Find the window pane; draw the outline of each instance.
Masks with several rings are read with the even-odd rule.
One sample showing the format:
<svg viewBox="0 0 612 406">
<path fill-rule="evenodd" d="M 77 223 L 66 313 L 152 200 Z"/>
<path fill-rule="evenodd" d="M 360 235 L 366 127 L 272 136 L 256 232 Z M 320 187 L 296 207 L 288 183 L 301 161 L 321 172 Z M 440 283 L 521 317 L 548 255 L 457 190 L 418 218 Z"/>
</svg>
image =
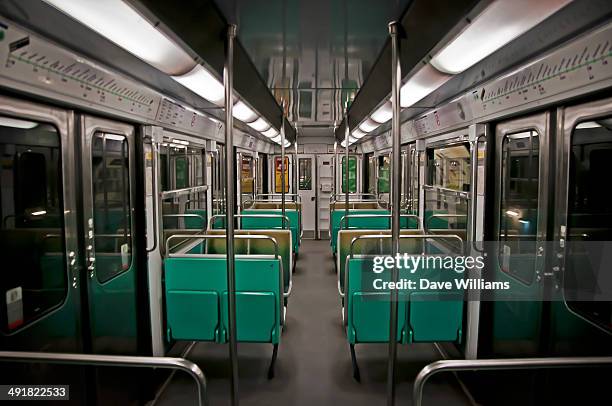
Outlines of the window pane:
<svg viewBox="0 0 612 406">
<path fill-rule="evenodd" d="M 390 193 L 390 156 L 378 156 L 378 193 L 381 194 L 386 193 Z"/>
<path fill-rule="evenodd" d="M 376 158 L 373 156 L 369 156 L 368 159 L 368 193 L 375 194 L 376 192 Z"/>
<path fill-rule="evenodd" d="M 429 185 L 436 186 L 466 192 L 470 190 L 470 163 L 469 144 L 464 144 L 447 147 L 428 150 L 429 162 L 428 166 L 429 170 Z"/>
<path fill-rule="evenodd" d="M 241 200 L 243 205 L 247 202 L 252 201 L 254 196 L 253 194 L 254 190 L 254 177 L 253 158 L 250 156 L 243 156 L 240 169 L 241 173 L 240 180 L 241 178 Z"/>
<path fill-rule="evenodd" d="M 127 139 L 123 136 L 111 134 L 97 133 L 93 136 L 92 147 L 92 174 L 94 209 L 94 232 L 95 238 L 96 272 L 99 281 L 104 282 L 129 269 L 131 262 L 131 228 L 129 178 L 128 146 Z"/>
<path fill-rule="evenodd" d="M 578 125 L 572 133 L 569 180 L 567 239 L 571 241 L 612 241 L 612 191 L 606 186 L 609 182 L 609 166 L 612 161 L 612 118 L 608 117 L 600 120 L 585 122 Z M 565 289 L 572 289 L 583 297 L 587 293 L 595 293 L 601 291 L 609 291 L 609 286 L 603 286 L 609 279 L 609 265 L 605 251 L 605 245 L 572 243 L 568 244 L 570 250 L 565 268 Z M 608 330 L 612 330 L 612 303 L 603 301 L 567 301 L 570 308 Z M 571 292 L 568 297 L 573 296 Z"/>
<path fill-rule="evenodd" d="M 298 170 L 299 178 L 299 190 L 312 190 L 312 158 L 299 158 L 298 162 L 299 166 Z"/>
<path fill-rule="evenodd" d="M 353 156 L 349 156 L 348 179 L 349 189 L 349 193 L 356 193 L 357 189 L 357 158 Z M 341 163 L 341 175 L 342 193 L 345 193 L 345 180 L 346 176 L 345 169 L 345 158 L 343 155 Z"/>
<path fill-rule="evenodd" d="M 31 322 L 63 302 L 67 292 L 67 280 L 64 241 L 60 137 L 54 126 L 0 116 L 0 216 L 2 220 L 0 232 L 0 254 L 2 261 L 3 276 L 0 280 L 0 331 L 11 332 Z"/>
<path fill-rule="evenodd" d="M 502 270 L 527 283 L 531 283 L 535 272 L 536 256 L 539 192 L 539 139 L 537 131 L 527 131 L 505 136 L 502 143 L 501 199 L 500 212 L 500 260 Z"/>
</svg>

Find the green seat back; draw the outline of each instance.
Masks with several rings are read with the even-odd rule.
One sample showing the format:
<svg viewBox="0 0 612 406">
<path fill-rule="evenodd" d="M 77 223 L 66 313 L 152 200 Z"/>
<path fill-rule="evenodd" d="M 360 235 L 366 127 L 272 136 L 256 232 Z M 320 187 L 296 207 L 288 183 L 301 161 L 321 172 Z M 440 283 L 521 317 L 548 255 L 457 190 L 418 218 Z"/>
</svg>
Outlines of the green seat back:
<svg viewBox="0 0 612 406">
<path fill-rule="evenodd" d="M 193 217 L 185 217 L 184 222 L 185 228 L 190 229 L 196 229 L 201 230 L 206 229 L 207 223 L 206 225 L 207 219 L 207 209 L 188 209 L 184 212 L 187 214 L 195 214 L 200 216 L 203 218 Z"/>
<path fill-rule="evenodd" d="M 342 229 L 349 229 L 353 228 L 362 229 L 390 229 L 390 217 L 355 218 L 349 218 L 342 223 Z M 330 241 L 333 253 L 337 253 L 337 235 L 340 228 L 341 219 L 346 215 L 345 209 L 340 210 L 333 210 L 331 213 L 331 241 Z M 387 210 L 379 209 L 354 209 L 349 211 L 349 215 L 388 215 L 391 213 Z"/>
<path fill-rule="evenodd" d="M 170 257 L 165 260 L 166 302 L 166 313 L 169 339 L 188 340 L 226 342 L 228 325 L 227 308 L 227 263 L 224 257 L 208 257 Z M 236 307 L 237 337 L 239 341 L 279 343 L 280 335 L 281 307 L 282 293 L 281 289 L 280 260 L 271 258 L 250 258 L 246 256 L 236 257 L 235 269 L 236 281 Z"/>
<path fill-rule="evenodd" d="M 281 217 L 243 217 L 241 220 L 241 228 L 247 230 L 281 229 L 283 228 L 283 221 Z M 300 222 L 299 217 L 299 211 L 295 210 L 285 210 L 285 214 L 289 219 L 289 225 L 292 235 L 293 250 L 297 254 L 299 251 L 299 240 L 300 230 L 299 226 Z M 263 214 L 266 215 L 270 214 L 277 215 L 282 215 L 282 209 L 250 209 L 248 210 L 243 210 L 240 214 L 251 215 Z"/>
</svg>

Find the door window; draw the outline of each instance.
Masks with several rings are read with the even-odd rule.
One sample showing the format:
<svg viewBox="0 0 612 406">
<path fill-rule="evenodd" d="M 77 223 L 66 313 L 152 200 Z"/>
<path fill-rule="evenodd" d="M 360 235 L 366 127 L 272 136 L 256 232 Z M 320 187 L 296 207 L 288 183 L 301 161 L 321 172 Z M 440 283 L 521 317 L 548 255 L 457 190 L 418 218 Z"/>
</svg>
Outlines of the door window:
<svg viewBox="0 0 612 406">
<path fill-rule="evenodd" d="M 312 190 L 312 158 L 299 158 L 298 163 L 299 185 L 299 190 Z"/>
<path fill-rule="evenodd" d="M 356 193 L 357 189 L 357 158 L 353 156 L 349 156 L 348 175 L 349 193 Z M 341 175 L 340 173 L 342 188 L 342 193 L 346 193 L 345 186 L 345 180 L 346 176 L 345 167 L 345 158 L 347 157 L 342 157 L 341 166 Z"/>
<path fill-rule="evenodd" d="M 612 116 L 606 118 L 580 123 L 574 129 L 571 136 L 571 148 L 569 165 L 567 238 L 570 252 L 565 265 L 564 287 L 566 291 L 566 297 L 574 297 L 578 293 L 581 298 L 599 292 L 609 292 L 610 280 L 609 257 L 606 252 L 606 242 L 612 240 L 612 192 L 608 186 L 609 166 L 612 161 Z M 612 302 L 598 300 L 594 297 L 589 301 L 568 301 L 568 307 L 607 330 L 612 330 Z M 587 241 L 583 245 L 577 241 Z"/>
<path fill-rule="evenodd" d="M 98 132 L 93 136 L 92 145 L 92 176 L 94 227 L 95 233 L 96 272 L 98 280 L 103 283 L 128 270 L 131 263 L 131 221 L 129 179 L 128 143 L 126 136 Z"/>
<path fill-rule="evenodd" d="M 535 271 L 536 259 L 539 194 L 539 136 L 535 130 L 505 135 L 502 141 L 501 182 L 500 227 L 499 235 L 500 245 L 500 262 L 503 271 L 528 284 L 532 282 Z"/>
<path fill-rule="evenodd" d="M 67 294 L 68 286 L 65 256 L 62 191 L 61 150 L 59 134 L 55 127 L 46 124 L 0 116 L 0 217 L 2 221 L 0 231 L 0 252 L 3 274 L 0 280 L 0 331 L 10 332 L 28 324 L 62 303 Z"/>
</svg>

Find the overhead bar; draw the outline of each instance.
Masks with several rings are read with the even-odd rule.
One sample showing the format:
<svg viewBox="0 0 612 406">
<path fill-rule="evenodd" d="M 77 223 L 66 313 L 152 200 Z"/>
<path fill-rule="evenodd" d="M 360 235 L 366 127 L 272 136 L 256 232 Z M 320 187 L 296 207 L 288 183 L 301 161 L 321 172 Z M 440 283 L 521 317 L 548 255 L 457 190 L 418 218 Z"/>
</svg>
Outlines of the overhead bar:
<svg viewBox="0 0 612 406">
<path fill-rule="evenodd" d="M 226 234 L 227 270 L 229 329 L 229 351 L 231 367 L 231 406 L 238 406 L 239 402 L 238 387 L 238 368 L 236 327 L 235 262 L 234 239 L 234 221 L 233 217 L 236 207 L 234 191 L 235 187 L 235 156 L 233 152 L 233 87 L 234 43 L 238 27 L 234 24 L 229 24 L 227 31 L 226 56 L 224 70 L 225 102 L 225 124 L 226 177 L 227 181 L 226 194 Z"/>
<path fill-rule="evenodd" d="M 401 68 L 399 54 L 399 22 L 394 21 L 389 24 L 389 33 L 391 41 L 391 66 L 392 84 L 391 88 L 392 118 L 391 134 L 392 138 L 392 159 L 391 218 L 392 252 L 394 257 L 399 253 L 400 231 L 401 177 L 401 164 L 400 103 Z M 390 311 L 388 373 L 387 388 L 387 406 L 395 406 L 395 380 L 397 349 L 397 331 L 398 293 L 396 289 L 391 290 Z M 392 269 L 391 282 L 398 281 L 398 268 L 394 266 Z"/>
</svg>

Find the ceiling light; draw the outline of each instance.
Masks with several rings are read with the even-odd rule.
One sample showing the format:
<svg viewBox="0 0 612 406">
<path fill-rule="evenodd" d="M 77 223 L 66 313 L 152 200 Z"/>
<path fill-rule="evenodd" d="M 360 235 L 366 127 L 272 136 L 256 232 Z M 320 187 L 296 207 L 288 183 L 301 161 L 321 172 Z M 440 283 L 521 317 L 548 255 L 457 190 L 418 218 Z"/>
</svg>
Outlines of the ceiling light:
<svg viewBox="0 0 612 406">
<path fill-rule="evenodd" d="M 276 143 L 279 143 L 280 145 L 281 139 L 282 138 L 280 134 L 275 137 L 271 138 L 271 142 L 272 141 Z"/>
<path fill-rule="evenodd" d="M 247 123 L 249 126 L 257 131 L 262 132 L 268 130 L 271 126 L 261 117 L 255 121 L 251 123 Z"/>
<path fill-rule="evenodd" d="M 285 148 L 286 148 L 290 146 L 291 146 L 291 142 L 287 140 L 286 139 L 284 144 Z"/>
<path fill-rule="evenodd" d="M 435 55 L 431 62 L 434 67 L 443 72 L 454 74 L 462 72 L 529 30 L 568 4 L 572 0 L 495 0 L 467 26 L 462 32 Z"/>
<path fill-rule="evenodd" d="M 37 126 L 38 123 L 30 121 L 17 119 L 6 117 L 0 117 L 0 126 L 7 127 L 11 127 L 21 129 L 31 129 Z"/>
<path fill-rule="evenodd" d="M 125 136 L 112 134 L 105 133 L 103 137 L 107 140 L 112 140 L 122 142 L 126 141 L 126 140 Z"/>
<path fill-rule="evenodd" d="M 180 75 L 192 69 L 195 63 L 192 57 L 174 42 L 158 30 L 135 10 L 122 0 L 87 1 L 81 0 L 45 0 L 45 1 L 98 33 L 122 48 L 158 69 L 169 75 Z"/>
<path fill-rule="evenodd" d="M 517 212 L 512 210 L 508 210 L 507 209 L 506 214 L 513 217 L 518 217 L 521 215 Z"/>
<path fill-rule="evenodd" d="M 244 103 L 242 101 L 238 101 L 233 107 L 232 112 L 233 117 L 246 123 L 252 122 L 258 118 L 257 114 Z"/>
<path fill-rule="evenodd" d="M 177 76 L 172 76 L 173 79 L 200 96 L 218 105 L 222 105 L 224 100 L 224 94 L 225 90 L 223 84 L 221 83 L 201 65 L 196 65 L 191 71 L 183 75 Z"/>
<path fill-rule="evenodd" d="M 187 141 L 176 139 L 172 139 L 172 142 L 178 144 L 187 146 L 188 144 L 189 146 L 189 142 Z"/>
<path fill-rule="evenodd" d="M 269 138 L 272 138 L 279 134 L 277 130 L 276 130 L 272 127 L 266 131 L 261 132 L 263 135 Z"/>
<path fill-rule="evenodd" d="M 367 133 L 363 131 L 358 128 L 357 128 L 353 130 L 351 134 L 354 138 L 359 139 L 360 139 L 366 135 L 367 135 Z"/>
<path fill-rule="evenodd" d="M 382 105 L 376 110 L 371 114 L 370 118 L 375 121 L 382 124 L 390 120 L 393 116 L 392 109 L 392 105 L 390 101 L 388 101 Z"/>
<path fill-rule="evenodd" d="M 577 129 L 586 129 L 601 128 L 601 127 L 597 122 L 593 121 L 589 121 L 587 122 L 583 122 L 577 125 L 576 128 Z"/>
<path fill-rule="evenodd" d="M 448 80 L 452 77 L 451 76 L 440 72 L 430 65 L 425 65 L 418 71 L 401 87 L 400 94 L 400 103 L 402 108 L 409 107 L 413 105 L 437 89 Z"/>
<path fill-rule="evenodd" d="M 380 123 L 377 122 L 369 118 L 368 117 L 360 126 L 359 124 L 359 129 L 360 129 L 365 132 L 368 133 L 372 131 L 380 126 Z"/>
<path fill-rule="evenodd" d="M 41 210 L 37 211 L 33 211 L 31 214 L 31 216 L 41 216 L 47 214 L 47 211 L 45 210 Z"/>
</svg>

